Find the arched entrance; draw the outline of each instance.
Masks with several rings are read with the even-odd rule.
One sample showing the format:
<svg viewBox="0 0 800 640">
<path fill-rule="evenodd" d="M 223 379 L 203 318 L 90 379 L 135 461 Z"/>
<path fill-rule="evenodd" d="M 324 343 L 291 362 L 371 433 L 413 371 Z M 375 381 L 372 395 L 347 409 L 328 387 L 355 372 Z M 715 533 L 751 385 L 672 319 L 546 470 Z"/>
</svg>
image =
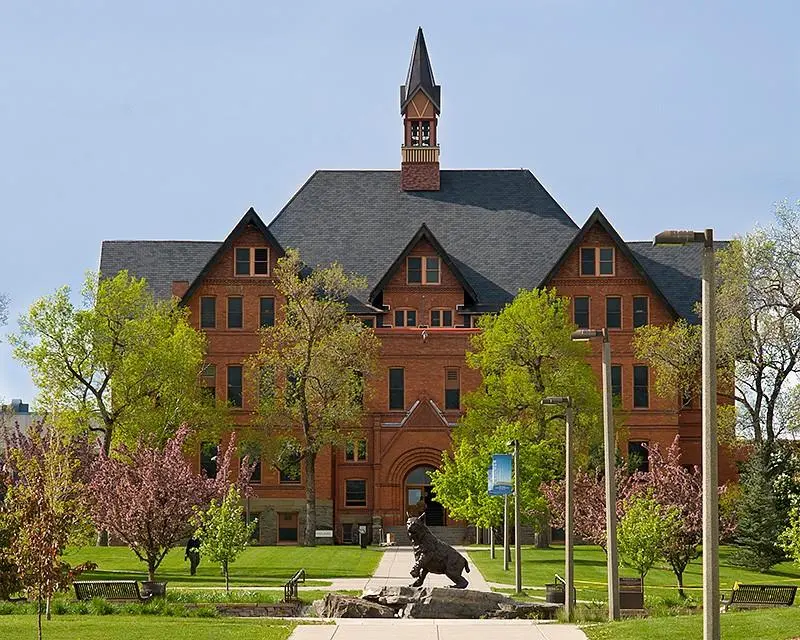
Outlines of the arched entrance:
<svg viewBox="0 0 800 640">
<path fill-rule="evenodd" d="M 435 493 L 432 488 L 429 474 L 436 469 L 431 466 L 424 465 L 415 468 L 407 475 L 405 483 L 406 511 L 412 515 L 418 515 L 425 511 L 426 515 L 425 521 L 428 526 L 446 526 L 445 508 L 435 500 Z"/>
</svg>

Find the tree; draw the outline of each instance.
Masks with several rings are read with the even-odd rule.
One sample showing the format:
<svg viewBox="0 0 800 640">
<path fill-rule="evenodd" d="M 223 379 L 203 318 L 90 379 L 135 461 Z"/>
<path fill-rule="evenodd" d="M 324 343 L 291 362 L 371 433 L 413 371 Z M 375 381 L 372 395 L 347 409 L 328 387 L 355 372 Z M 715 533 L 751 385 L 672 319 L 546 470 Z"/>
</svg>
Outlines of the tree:
<svg viewBox="0 0 800 640">
<path fill-rule="evenodd" d="M 733 543 L 737 548 L 731 555 L 731 563 L 763 572 L 784 559 L 784 553 L 779 541 L 779 536 L 784 530 L 787 524 L 778 507 L 768 464 L 768 452 L 763 449 L 756 451 L 748 462 L 740 480 L 741 494 L 738 517 L 738 523 Z"/>
<path fill-rule="evenodd" d="M 195 535 L 201 542 L 201 552 L 212 561 L 220 564 L 225 580 L 226 591 L 229 591 L 229 564 L 233 563 L 244 550 L 252 536 L 258 523 L 254 519 L 249 525 L 245 522 L 240 493 L 236 487 L 232 485 L 221 502 L 213 498 L 206 510 L 196 509 L 193 523 L 197 528 Z"/>
<path fill-rule="evenodd" d="M 188 309 L 178 307 L 176 300 L 156 303 L 143 279 L 136 279 L 123 271 L 112 278 L 101 278 L 89 273 L 84 286 L 82 308 L 72 304 L 69 288 L 63 287 L 50 296 L 37 299 L 20 321 L 20 332 L 10 337 L 15 357 L 28 367 L 39 390 L 38 404 L 49 411 L 54 426 L 72 431 L 95 431 L 102 437 L 102 447 L 107 457 L 115 439 L 132 444 L 142 435 L 162 444 L 184 420 L 203 427 L 222 424 L 221 416 L 201 387 L 199 377 L 205 352 L 205 337 L 188 324 Z"/>
<path fill-rule="evenodd" d="M 733 241 L 727 249 L 718 252 L 716 332 L 717 338 L 718 393 L 740 407 L 738 426 L 758 444 L 771 446 L 786 428 L 797 424 L 797 398 L 792 381 L 800 369 L 800 271 L 800 203 L 781 202 L 776 207 L 776 222 L 769 227 L 757 229 L 744 237 Z M 649 360 L 655 374 L 656 391 L 663 395 L 681 393 L 687 398 L 700 395 L 701 327 L 681 320 L 669 326 L 647 326 L 636 329 L 633 343 L 637 357 Z"/>
<path fill-rule="evenodd" d="M 88 535 L 90 529 L 85 497 L 84 470 L 81 465 L 76 443 L 67 441 L 53 430 L 46 430 L 41 423 L 34 423 L 25 435 L 18 428 L 6 442 L 4 481 L 6 488 L 2 518 L 14 532 L 14 539 L 8 552 L 9 559 L 16 568 L 21 583 L 29 597 L 34 597 L 38 604 L 38 638 L 42 638 L 42 624 L 43 602 L 47 602 L 48 619 L 50 598 L 58 590 L 68 587 L 77 572 L 61 559 L 68 543 L 77 541 Z"/>
<path fill-rule="evenodd" d="M 136 448 L 131 449 L 121 444 L 114 458 L 103 453 L 95 463 L 89 488 L 92 497 L 91 514 L 97 527 L 103 528 L 129 547 L 139 559 L 147 564 L 149 581 L 155 581 L 155 572 L 169 549 L 187 535 L 195 509 L 206 507 L 213 498 L 224 495 L 231 481 L 231 461 L 236 448 L 232 436 L 225 447 L 216 477 L 212 479 L 194 472 L 183 451 L 190 434 L 188 427 L 182 426 L 174 436 L 169 439 L 163 449 L 141 441 Z M 250 472 L 245 463 L 240 470 L 238 483 L 245 485 Z"/>
<path fill-rule="evenodd" d="M 444 453 L 441 470 L 432 476 L 437 498 L 451 513 L 458 513 L 472 522 L 494 524 L 498 522 L 501 503 L 486 496 L 487 470 L 492 453 L 508 451 L 507 440 L 519 439 L 522 475 L 522 513 L 529 522 L 542 523 L 547 508 L 539 489 L 541 482 L 553 478 L 563 471 L 565 433 L 563 408 L 541 406 L 541 400 L 548 395 L 571 395 L 577 407 L 575 435 L 577 454 L 586 459 L 589 446 L 599 440 L 600 400 L 596 378 L 585 359 L 588 346 L 571 340 L 571 332 L 575 328 L 569 315 L 568 300 L 557 296 L 553 290 L 523 291 L 497 315 L 484 315 L 480 321 L 481 333 L 473 337 L 473 350 L 467 354 L 467 364 L 482 373 L 483 386 L 464 397 L 466 413 L 453 432 L 453 451 Z"/>
<path fill-rule="evenodd" d="M 676 536 L 681 526 L 681 520 L 678 508 L 674 506 L 664 506 L 649 494 L 629 499 L 625 505 L 625 514 L 618 526 L 618 550 L 623 563 L 637 571 L 643 582 L 648 572 L 665 553 L 668 542 Z"/>
<path fill-rule="evenodd" d="M 0 292 L 0 326 L 4 326 L 6 324 L 8 317 L 8 310 L 9 300 L 6 294 Z"/>
<path fill-rule="evenodd" d="M 356 428 L 361 427 L 364 414 L 364 380 L 375 367 L 379 343 L 373 332 L 357 318 L 348 315 L 346 301 L 355 291 L 365 286 L 364 279 L 346 274 L 338 263 L 309 270 L 302 264 L 298 252 L 291 250 L 278 261 L 275 271 L 276 285 L 285 300 L 285 321 L 263 330 L 260 352 L 253 359 L 253 369 L 274 382 L 268 392 L 262 392 L 259 407 L 260 420 L 270 439 L 283 442 L 302 461 L 305 473 L 306 510 L 304 545 L 315 545 L 316 519 L 316 462 L 318 454 L 325 446 L 343 445 Z"/>
<path fill-rule="evenodd" d="M 796 563 L 800 565 L 800 508 L 795 507 L 790 511 L 789 525 L 781 534 L 779 538 L 779 543 L 784 552 Z"/>
</svg>

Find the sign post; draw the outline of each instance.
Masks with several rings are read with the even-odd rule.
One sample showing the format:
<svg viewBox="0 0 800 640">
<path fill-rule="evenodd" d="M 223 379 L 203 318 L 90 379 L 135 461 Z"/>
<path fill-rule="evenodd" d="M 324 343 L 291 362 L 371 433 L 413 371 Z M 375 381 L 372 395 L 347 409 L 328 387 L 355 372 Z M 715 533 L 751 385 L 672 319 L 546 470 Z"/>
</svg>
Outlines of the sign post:
<svg viewBox="0 0 800 640">
<path fill-rule="evenodd" d="M 508 508 L 508 496 L 514 492 L 513 475 L 513 456 L 509 454 L 493 454 L 492 459 L 492 464 L 488 471 L 488 492 L 490 496 L 503 496 L 504 502 L 503 547 L 503 570 L 507 572 L 510 554 Z"/>
</svg>

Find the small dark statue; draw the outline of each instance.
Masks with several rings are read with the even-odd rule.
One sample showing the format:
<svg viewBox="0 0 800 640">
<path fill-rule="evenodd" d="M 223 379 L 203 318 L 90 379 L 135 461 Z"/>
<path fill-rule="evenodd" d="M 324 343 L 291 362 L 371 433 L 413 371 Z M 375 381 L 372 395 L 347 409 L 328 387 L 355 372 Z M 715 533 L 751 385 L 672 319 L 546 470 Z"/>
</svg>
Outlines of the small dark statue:
<svg viewBox="0 0 800 640">
<path fill-rule="evenodd" d="M 415 559 L 415 563 L 410 573 L 416 579 L 411 586 L 416 587 L 422 586 L 428 573 L 444 574 L 454 583 L 453 588 L 465 589 L 469 583 L 462 575 L 462 571 L 470 572 L 469 566 L 465 558 L 451 546 L 436 538 L 424 522 L 424 513 L 417 517 L 409 516 L 407 522 L 408 534 L 412 543 Z"/>
</svg>

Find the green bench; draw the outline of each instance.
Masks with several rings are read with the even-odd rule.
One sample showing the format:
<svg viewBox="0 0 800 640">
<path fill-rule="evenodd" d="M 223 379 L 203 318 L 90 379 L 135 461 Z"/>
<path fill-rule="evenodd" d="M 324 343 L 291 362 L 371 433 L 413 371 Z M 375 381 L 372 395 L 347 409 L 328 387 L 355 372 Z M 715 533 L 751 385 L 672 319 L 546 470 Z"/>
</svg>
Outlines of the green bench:
<svg viewBox="0 0 800 640">
<path fill-rule="evenodd" d="M 105 599 L 111 601 L 148 601 L 152 595 L 144 596 L 140 593 L 138 583 L 134 580 L 119 580 L 115 581 L 77 581 L 73 583 L 77 600 L 90 600 L 96 597 Z"/>
<path fill-rule="evenodd" d="M 798 586 L 792 585 L 739 584 L 737 583 L 732 590 L 730 598 L 725 603 L 725 611 L 734 606 L 744 607 L 761 607 L 792 606 Z"/>
</svg>

